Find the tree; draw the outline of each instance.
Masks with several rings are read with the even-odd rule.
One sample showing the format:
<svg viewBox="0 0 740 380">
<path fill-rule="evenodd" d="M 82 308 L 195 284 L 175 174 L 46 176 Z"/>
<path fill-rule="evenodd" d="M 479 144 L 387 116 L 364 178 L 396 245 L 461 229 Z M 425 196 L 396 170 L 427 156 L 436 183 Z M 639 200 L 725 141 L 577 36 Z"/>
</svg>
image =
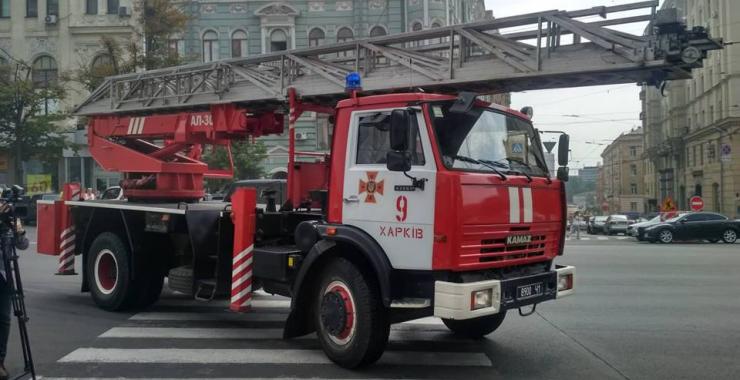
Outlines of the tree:
<svg viewBox="0 0 740 380">
<path fill-rule="evenodd" d="M 247 179 L 254 179 L 263 177 L 265 173 L 261 163 L 266 157 L 266 146 L 260 141 L 248 141 L 236 141 L 232 142 L 232 154 L 234 166 L 234 180 Z M 207 152 L 204 156 L 204 161 L 212 168 L 229 168 L 229 162 L 226 149 L 221 148 Z M 212 192 L 224 186 L 226 181 L 216 180 L 209 180 L 207 186 Z"/>
<path fill-rule="evenodd" d="M 95 90 L 108 76 L 131 73 L 142 70 L 150 70 L 182 64 L 185 58 L 179 55 L 176 46 L 170 46 L 173 41 L 184 32 L 190 18 L 186 15 L 181 6 L 174 4 L 169 0 L 135 0 L 134 7 L 136 16 L 135 30 L 130 40 L 123 43 L 109 36 L 101 36 L 100 43 L 102 53 L 91 61 L 81 63 L 79 69 L 73 74 L 72 79 L 80 83 L 89 91 Z"/>
<path fill-rule="evenodd" d="M 34 83 L 31 66 L 19 61 L 15 61 L 0 68 L 0 148 L 10 153 L 14 158 L 14 169 L 15 179 L 18 183 L 23 181 L 22 162 L 32 158 L 36 158 L 47 163 L 56 163 L 62 155 L 62 150 L 68 146 L 62 133 L 65 132 L 59 122 L 65 118 L 65 114 L 53 110 L 55 104 L 63 100 L 65 96 L 65 91 L 58 81 L 50 81 Z"/>
</svg>

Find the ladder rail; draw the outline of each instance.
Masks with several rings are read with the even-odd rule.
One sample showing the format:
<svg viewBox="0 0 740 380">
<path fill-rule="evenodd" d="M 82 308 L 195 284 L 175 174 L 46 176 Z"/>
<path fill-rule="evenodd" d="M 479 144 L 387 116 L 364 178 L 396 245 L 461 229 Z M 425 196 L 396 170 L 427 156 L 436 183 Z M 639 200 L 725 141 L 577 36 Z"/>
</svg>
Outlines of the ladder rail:
<svg viewBox="0 0 740 380">
<path fill-rule="evenodd" d="M 682 40 L 676 36 L 656 35 L 639 36 L 614 30 L 609 27 L 643 21 L 654 22 L 657 0 L 594 8 L 568 12 L 553 10 L 405 33 L 370 38 L 207 63 L 199 63 L 110 77 L 75 111 L 79 115 L 158 112 L 187 108 L 204 110 L 213 104 L 237 103 L 266 108 L 286 107 L 288 87 L 296 88 L 299 94 L 315 102 L 336 100 L 344 96 L 343 74 L 353 71 L 363 72 L 363 89 L 369 93 L 384 93 L 423 89 L 428 91 L 453 92 L 465 89 L 486 93 L 580 85 L 638 82 L 687 78 L 692 67 L 700 67 L 701 61 L 681 63 L 663 49 L 665 39 Z M 683 31 L 691 37 L 683 45 L 699 47 L 703 60 L 707 51 L 721 48 L 720 43 L 694 31 Z M 650 14 L 612 18 L 612 13 L 649 9 Z M 605 20 L 585 22 L 577 18 L 600 16 Z M 570 42 L 562 39 L 571 34 Z"/>
</svg>

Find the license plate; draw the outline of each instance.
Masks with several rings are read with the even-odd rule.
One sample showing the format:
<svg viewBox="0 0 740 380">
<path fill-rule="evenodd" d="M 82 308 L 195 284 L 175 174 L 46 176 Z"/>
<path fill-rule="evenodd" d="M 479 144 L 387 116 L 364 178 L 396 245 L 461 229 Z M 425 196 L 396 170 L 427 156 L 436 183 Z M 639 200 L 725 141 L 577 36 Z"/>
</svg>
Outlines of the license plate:
<svg viewBox="0 0 740 380">
<path fill-rule="evenodd" d="M 530 298 L 540 296 L 542 295 L 544 290 L 543 283 L 539 281 L 539 283 L 530 284 L 517 287 L 517 299 L 521 300 Z"/>
</svg>

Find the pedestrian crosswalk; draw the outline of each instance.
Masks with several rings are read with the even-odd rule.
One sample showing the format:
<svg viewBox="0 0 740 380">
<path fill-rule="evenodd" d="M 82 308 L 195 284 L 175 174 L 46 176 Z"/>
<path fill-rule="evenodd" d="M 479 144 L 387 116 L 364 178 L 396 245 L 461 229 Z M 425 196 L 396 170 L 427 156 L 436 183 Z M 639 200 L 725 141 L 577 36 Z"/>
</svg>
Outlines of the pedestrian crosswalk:
<svg viewBox="0 0 740 380">
<path fill-rule="evenodd" d="M 365 377 L 362 373 L 349 372 L 336 366 L 325 356 L 315 335 L 289 340 L 282 340 L 282 327 L 289 309 L 289 299 L 256 292 L 253 311 L 242 314 L 231 313 L 226 302 L 204 304 L 171 295 L 161 301 L 150 310 L 133 315 L 124 324 L 113 327 L 99 335 L 91 344 L 76 349 L 60 358 L 42 379 L 124 379 L 129 378 L 170 379 L 318 378 L 330 378 Z M 434 377 L 459 377 L 466 371 L 472 371 L 470 376 L 477 376 L 490 369 L 493 363 L 486 352 L 487 340 L 468 340 L 451 335 L 440 319 L 424 318 L 417 320 L 393 325 L 387 351 L 366 377 L 385 378 Z"/>
</svg>

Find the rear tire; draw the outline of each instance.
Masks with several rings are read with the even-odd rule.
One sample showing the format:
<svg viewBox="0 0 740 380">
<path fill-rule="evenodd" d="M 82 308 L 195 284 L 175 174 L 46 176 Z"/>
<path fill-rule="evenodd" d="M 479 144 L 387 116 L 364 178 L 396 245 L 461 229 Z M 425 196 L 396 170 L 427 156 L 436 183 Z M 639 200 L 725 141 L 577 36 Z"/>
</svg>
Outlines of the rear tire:
<svg viewBox="0 0 740 380">
<path fill-rule="evenodd" d="M 507 311 L 502 311 L 496 314 L 470 319 L 462 320 L 442 319 L 443 323 L 455 334 L 475 339 L 481 338 L 493 332 L 498 329 L 504 320 Z"/>
<path fill-rule="evenodd" d="M 736 231 L 732 229 L 728 229 L 724 231 L 722 235 L 722 239 L 725 243 L 730 244 L 734 244 L 737 240 L 737 231 Z"/>
<path fill-rule="evenodd" d="M 93 301 L 102 309 L 110 311 L 119 311 L 130 307 L 135 300 L 136 294 L 135 288 L 131 279 L 130 254 L 128 249 L 117 235 L 106 231 L 95 238 L 89 249 L 86 262 L 86 277 L 90 284 L 90 290 Z"/>
<path fill-rule="evenodd" d="M 110 311 L 120 311 L 135 308 L 143 308 L 149 306 L 158 300 L 162 289 L 163 281 L 163 273 L 155 264 L 152 256 L 142 255 L 135 260 L 138 264 L 136 280 L 131 278 L 131 254 L 128 248 L 115 233 L 103 232 L 92 243 L 88 252 L 85 267 L 87 279 L 90 285 L 90 291 L 93 301 L 102 309 Z"/>
<path fill-rule="evenodd" d="M 317 290 L 314 294 L 314 319 L 318 338 L 327 357 L 344 368 L 355 368 L 372 364 L 380 358 L 387 344 L 390 330 L 388 313 L 381 301 L 377 283 L 373 277 L 365 275 L 349 260 L 342 258 L 336 258 L 325 267 Z"/>
</svg>

